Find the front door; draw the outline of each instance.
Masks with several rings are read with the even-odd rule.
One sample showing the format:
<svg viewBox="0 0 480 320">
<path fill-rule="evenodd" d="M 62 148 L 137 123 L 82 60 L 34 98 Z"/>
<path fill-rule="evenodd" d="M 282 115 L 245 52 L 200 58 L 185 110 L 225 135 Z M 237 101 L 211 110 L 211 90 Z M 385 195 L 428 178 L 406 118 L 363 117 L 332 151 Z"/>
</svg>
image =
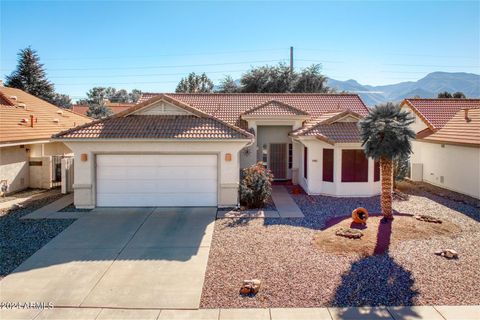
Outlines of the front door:
<svg viewBox="0 0 480 320">
<path fill-rule="evenodd" d="M 274 176 L 274 179 L 287 179 L 287 163 L 286 159 L 287 155 L 287 143 L 271 143 L 270 146 L 270 151 L 269 168 Z"/>
</svg>

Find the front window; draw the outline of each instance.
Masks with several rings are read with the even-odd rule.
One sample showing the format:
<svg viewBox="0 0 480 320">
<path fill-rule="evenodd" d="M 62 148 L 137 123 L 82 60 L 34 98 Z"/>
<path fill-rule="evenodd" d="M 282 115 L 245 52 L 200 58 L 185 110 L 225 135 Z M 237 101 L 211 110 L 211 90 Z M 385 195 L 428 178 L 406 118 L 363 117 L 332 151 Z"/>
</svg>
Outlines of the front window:
<svg viewBox="0 0 480 320">
<path fill-rule="evenodd" d="M 290 169 L 292 168 L 293 156 L 293 147 L 291 143 L 288 146 L 288 168 Z"/>
<path fill-rule="evenodd" d="M 364 151 L 360 149 L 361 150 L 342 150 L 342 182 L 368 182 L 368 160 L 365 155 Z"/>
<path fill-rule="evenodd" d="M 334 150 L 332 149 L 323 149 L 323 181 L 329 182 L 333 182 L 334 177 Z"/>
</svg>

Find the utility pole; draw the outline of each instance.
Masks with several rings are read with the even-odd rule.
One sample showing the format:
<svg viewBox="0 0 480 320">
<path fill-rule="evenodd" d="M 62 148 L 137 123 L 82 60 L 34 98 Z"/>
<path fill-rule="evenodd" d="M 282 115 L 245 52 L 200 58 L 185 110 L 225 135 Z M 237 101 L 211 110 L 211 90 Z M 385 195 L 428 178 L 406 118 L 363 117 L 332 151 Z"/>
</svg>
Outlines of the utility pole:
<svg viewBox="0 0 480 320">
<path fill-rule="evenodd" d="M 293 75 L 293 46 L 291 46 L 290 49 L 290 71 Z"/>
</svg>

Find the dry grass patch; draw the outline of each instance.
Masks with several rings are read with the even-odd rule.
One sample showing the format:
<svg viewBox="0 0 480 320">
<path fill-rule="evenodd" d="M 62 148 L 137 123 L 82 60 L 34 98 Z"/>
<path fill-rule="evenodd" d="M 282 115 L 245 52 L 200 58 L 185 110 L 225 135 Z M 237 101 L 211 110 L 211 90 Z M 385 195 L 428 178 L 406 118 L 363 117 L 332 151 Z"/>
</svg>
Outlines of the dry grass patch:
<svg viewBox="0 0 480 320">
<path fill-rule="evenodd" d="M 417 240 L 432 239 L 440 237 L 451 237 L 461 232 L 461 229 L 456 225 L 448 221 L 443 220 L 442 223 L 433 223 L 416 220 L 414 216 L 408 215 L 397 215 L 393 221 L 385 223 L 381 223 L 382 216 L 370 216 L 365 226 L 353 223 L 350 217 L 337 219 L 328 224 L 330 227 L 318 233 L 314 237 L 313 242 L 315 247 L 325 252 L 341 255 L 347 254 L 359 254 L 363 256 L 368 256 L 376 254 L 381 254 L 394 247 L 400 242 L 410 240 Z M 364 235 L 360 238 L 349 238 L 337 235 L 337 231 L 342 228 L 345 229 L 351 228 L 360 230 Z M 433 251 L 439 248 L 432 248 Z"/>
</svg>

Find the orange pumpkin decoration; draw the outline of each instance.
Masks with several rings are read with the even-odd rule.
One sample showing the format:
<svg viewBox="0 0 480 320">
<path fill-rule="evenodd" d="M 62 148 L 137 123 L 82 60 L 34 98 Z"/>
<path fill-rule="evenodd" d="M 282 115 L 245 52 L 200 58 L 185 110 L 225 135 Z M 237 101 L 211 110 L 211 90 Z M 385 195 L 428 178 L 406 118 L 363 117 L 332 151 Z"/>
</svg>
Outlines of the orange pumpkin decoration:
<svg viewBox="0 0 480 320">
<path fill-rule="evenodd" d="M 368 218 L 368 212 L 365 208 L 361 207 L 359 207 L 352 211 L 352 218 L 355 223 L 365 224 Z"/>
</svg>

